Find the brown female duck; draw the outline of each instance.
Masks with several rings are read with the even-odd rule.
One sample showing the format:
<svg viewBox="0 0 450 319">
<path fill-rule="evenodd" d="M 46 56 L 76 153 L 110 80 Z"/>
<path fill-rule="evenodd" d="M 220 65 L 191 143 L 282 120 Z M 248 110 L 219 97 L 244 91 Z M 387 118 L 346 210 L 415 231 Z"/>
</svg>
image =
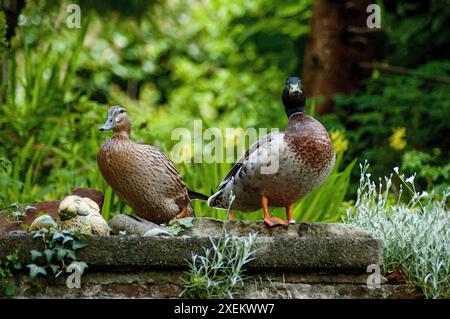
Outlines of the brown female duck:
<svg viewBox="0 0 450 319">
<path fill-rule="evenodd" d="M 332 170 L 335 160 L 335 153 L 327 131 L 320 122 L 305 114 L 305 98 L 300 78 L 292 77 L 286 80 L 282 98 L 286 113 L 289 118 L 287 132 L 275 132 L 265 136 L 250 147 L 244 156 L 232 168 L 219 185 L 219 190 L 209 198 L 208 205 L 212 207 L 243 211 L 254 211 L 263 208 L 265 222 L 268 226 L 285 225 L 289 223 L 295 223 L 292 212 L 293 203 L 302 198 L 321 184 Z M 268 208 L 268 206 L 286 207 L 287 222 L 269 215 Z"/>
<path fill-rule="evenodd" d="M 114 134 L 111 139 L 103 143 L 97 155 L 97 162 L 102 175 L 108 183 L 122 200 L 128 204 L 141 218 L 157 223 L 164 223 L 176 217 L 179 218 L 194 215 L 191 198 L 207 199 L 206 196 L 193 192 L 187 189 L 179 172 L 171 161 L 164 153 L 154 146 L 134 143 L 130 139 L 131 123 L 124 107 L 120 106 L 112 106 L 109 110 L 106 123 L 101 127 L 99 131 L 112 130 Z"/>
</svg>

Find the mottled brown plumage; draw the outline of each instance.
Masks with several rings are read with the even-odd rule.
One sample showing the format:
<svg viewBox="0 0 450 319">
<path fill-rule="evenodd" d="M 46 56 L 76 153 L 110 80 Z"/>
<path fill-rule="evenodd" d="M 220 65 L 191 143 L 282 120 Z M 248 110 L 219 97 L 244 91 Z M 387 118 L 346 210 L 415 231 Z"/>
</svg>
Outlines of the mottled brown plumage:
<svg viewBox="0 0 450 319">
<path fill-rule="evenodd" d="M 174 218 L 181 213 L 181 217 L 194 214 L 188 191 L 178 171 L 172 162 L 164 153 L 154 146 L 134 143 L 130 139 L 131 124 L 124 108 L 119 106 L 112 106 L 109 111 L 108 120 L 100 130 L 112 129 L 114 133 L 113 137 L 102 145 L 97 156 L 97 160 L 100 171 L 107 182 L 121 199 L 125 202 L 142 218 L 157 223 L 164 223 Z"/>
</svg>

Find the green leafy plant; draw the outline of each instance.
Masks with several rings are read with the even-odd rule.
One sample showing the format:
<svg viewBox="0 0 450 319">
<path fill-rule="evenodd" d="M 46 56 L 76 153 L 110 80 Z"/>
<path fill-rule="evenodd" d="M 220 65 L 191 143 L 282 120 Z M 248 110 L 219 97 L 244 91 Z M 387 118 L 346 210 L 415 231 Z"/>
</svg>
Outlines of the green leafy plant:
<svg viewBox="0 0 450 319">
<path fill-rule="evenodd" d="M 21 270 L 22 266 L 19 260 L 18 251 L 16 251 L 12 254 L 8 255 L 2 261 L 0 258 L 0 285 L 3 289 L 4 295 L 8 296 L 12 296 L 15 291 L 15 286 L 13 282 L 12 283 L 13 275 L 14 271 Z"/>
<path fill-rule="evenodd" d="M 32 263 L 26 266 L 29 268 L 29 275 L 31 278 L 35 278 L 39 275 L 46 276 L 52 273 L 57 277 L 61 274 L 66 272 L 68 267 L 75 266 L 79 269 L 81 275 L 88 266 L 85 262 L 77 260 L 76 252 L 81 249 L 87 246 L 79 241 L 78 237 L 69 231 L 55 232 L 50 232 L 44 228 L 33 233 L 33 238 L 40 238 L 44 242 L 45 248 L 43 251 L 34 250 L 30 251 Z"/>
<path fill-rule="evenodd" d="M 194 298 L 233 298 L 236 289 L 243 286 L 244 281 L 246 278 L 243 274 L 245 265 L 254 259 L 254 252 L 253 248 L 257 235 L 253 233 L 246 237 L 239 237 L 229 234 L 224 230 L 221 237 L 216 241 L 210 238 L 212 248 L 204 248 L 204 255 L 192 254 L 192 258 L 189 264 L 188 279 L 184 281 L 184 289 L 181 295 L 185 297 Z"/>
<path fill-rule="evenodd" d="M 450 67 L 449 61 L 434 61 L 415 67 L 413 75 L 402 75 L 382 74 L 374 72 L 372 77 L 366 80 L 363 88 L 346 95 L 335 95 L 335 108 L 333 114 L 318 117 L 330 128 L 345 128 L 345 133 L 351 146 L 346 153 L 343 163 L 349 163 L 356 157 L 368 160 L 372 165 L 372 173 L 378 177 L 382 177 L 388 167 L 412 164 L 418 159 L 425 160 L 421 154 L 429 154 L 431 158 L 426 160 L 427 164 L 438 167 L 444 167 L 448 162 L 450 145 L 448 139 L 440 137 L 447 136 L 450 129 L 450 122 L 447 120 L 450 108 L 450 100 L 448 96 L 448 84 L 434 82 L 415 75 L 420 74 L 445 77 L 449 75 Z M 449 185 L 448 179 L 441 176 L 430 182 L 430 178 L 436 171 L 427 173 L 427 177 L 417 181 L 422 189 L 432 190 L 435 183 L 442 183 L 444 187 Z M 356 194 L 357 184 L 357 172 L 355 172 L 355 181 L 349 191 Z M 415 169 L 420 175 L 425 172 L 416 168 Z"/>
<path fill-rule="evenodd" d="M 398 168 L 393 169 L 402 183 L 396 197 L 391 197 L 390 192 L 393 185 L 392 174 L 384 180 L 384 188 L 381 179 L 378 185 L 371 180 L 371 176 L 368 172 L 368 164 L 361 165 L 361 176 L 356 203 L 353 207 L 347 210 L 347 216 L 345 222 L 366 229 L 376 237 L 382 239 L 384 243 L 384 258 L 383 271 L 387 273 L 395 271 L 399 271 L 410 281 L 419 286 L 426 298 L 450 298 L 450 211 L 446 205 L 447 200 L 450 195 L 450 187 L 446 191 L 442 199 L 437 200 L 433 194 L 417 191 L 414 183 L 415 175 L 406 178 L 403 174 L 399 175 Z M 413 195 L 408 203 L 401 202 L 404 187 Z"/>
<path fill-rule="evenodd" d="M 3 67 L 8 76 L 0 78 L 0 133 L 2 137 L 0 155 L 4 160 L 0 167 L 0 208 L 14 202 L 27 203 L 60 198 L 70 193 L 74 187 L 91 187 L 104 191 L 105 199 L 102 214 L 107 220 L 117 212 L 131 213 L 131 209 L 122 203 L 103 179 L 96 165 L 95 156 L 100 145 L 109 135 L 99 134 L 97 128 L 103 122 L 108 104 L 126 105 L 133 119 L 132 137 L 135 141 L 154 144 L 168 151 L 175 142 L 171 138 L 172 129 L 182 127 L 193 130 L 193 120 L 201 119 L 205 127 L 284 128 L 287 121 L 279 98 L 281 86 L 287 75 L 295 75 L 301 69 L 312 10 L 311 1 L 287 1 L 283 2 L 256 0 L 250 4 L 244 0 L 220 1 L 213 0 L 208 3 L 162 2 L 135 8 L 143 18 L 139 23 L 130 15 L 121 16 L 106 9 L 100 14 L 91 11 L 92 3 L 83 10 L 83 28 L 69 30 L 61 23 L 65 4 L 34 2 L 27 3 Z M 412 75 L 391 75 L 375 71 L 362 88 L 347 95 L 336 96 L 333 114 L 318 117 L 328 129 L 343 129 L 351 147 L 344 154 L 339 167 L 320 188 L 297 204 L 294 213 L 298 221 L 338 221 L 346 206 L 350 194 L 356 193 L 357 178 L 352 182 L 346 177 L 354 158 L 366 158 L 372 162 L 374 175 L 381 176 L 387 167 L 415 162 L 406 156 L 421 156 L 416 151 L 433 155 L 428 174 L 417 179 L 419 184 L 430 189 L 436 184 L 447 186 L 448 139 L 441 138 L 448 135 L 448 89 L 446 83 L 435 83 L 418 75 L 448 77 L 449 63 L 445 55 L 448 13 L 439 1 L 432 1 L 427 8 L 429 15 L 423 15 L 423 6 L 410 0 L 385 6 L 383 27 L 387 62 L 415 69 Z M 178 164 L 188 187 L 208 194 L 229 170 L 230 163 Z M 199 201 L 194 201 L 196 215 L 225 219 L 225 213 L 211 209 Z M 402 142 L 393 148 L 390 141 L 396 130 L 404 128 L 405 132 Z M 261 211 L 249 214 L 235 214 L 238 219 L 261 219 Z M 283 216 L 283 210 L 274 210 L 277 217 Z M 32 19 L 43 12 L 47 14 L 41 19 Z M 308 111 L 315 103 L 308 99 Z"/>
<path fill-rule="evenodd" d="M 12 203 L 9 207 L 0 208 L 0 213 L 6 213 L 7 215 L 7 220 L 11 223 L 21 224 L 22 223 L 22 219 L 26 214 L 26 208 L 22 207 L 19 203 Z"/>
<path fill-rule="evenodd" d="M 13 202 L 29 203 L 60 198 L 68 194 L 76 187 L 91 187 L 104 191 L 105 199 L 102 214 L 106 220 L 117 212 L 131 213 L 131 209 L 121 202 L 104 180 L 97 167 L 95 157 L 102 141 L 110 136 L 98 132 L 97 126 L 104 121 L 108 104 L 125 104 L 133 118 L 133 139 L 139 142 L 151 143 L 169 151 L 174 144 L 171 135 L 174 128 L 183 127 L 191 129 L 195 119 L 201 119 L 205 128 L 252 127 L 279 127 L 281 131 L 287 123 L 279 95 L 287 73 L 297 73 L 301 59 L 291 59 L 292 54 L 287 51 L 280 53 L 279 44 L 301 53 L 299 39 L 306 40 L 311 9 L 310 1 L 299 3 L 268 4 L 260 0 L 249 6 L 242 0 L 227 3 L 212 1 L 210 7 L 197 3 L 190 5 L 181 2 L 176 4 L 159 3 L 144 8 L 143 16 L 152 16 L 138 24 L 129 17 L 99 15 L 86 10 L 86 24 L 80 29 L 70 30 L 51 21 L 60 21 L 61 5 L 31 3 L 22 11 L 23 20 L 17 28 L 17 34 L 7 61 L 8 76 L 2 84 L 4 99 L 0 104 L 0 132 L 4 137 L 0 154 L 5 159 L 4 168 L 0 170 L 0 198 L 6 206 Z M 337 220 L 343 211 L 341 196 L 345 196 L 345 174 L 337 170 L 319 193 L 324 194 L 305 199 L 295 212 L 297 220 Z M 231 168 L 230 163 L 178 164 L 188 187 L 207 194 Z M 194 201 L 196 215 L 226 219 L 225 213 L 207 207 L 206 203 Z M 262 215 L 258 212 L 251 214 L 236 214 L 239 219 L 259 219 Z M 30 19 L 44 11 L 48 18 L 32 24 Z M 180 13 L 192 22 L 185 25 L 179 25 Z M 266 23 L 260 23 L 259 16 L 280 28 L 268 28 Z M 342 190 L 343 195 L 328 192 L 334 187 Z M 203 25 L 216 31 L 214 37 Z M 121 30 L 115 28 L 120 19 Z M 216 16 L 219 7 L 223 14 Z M 160 14 L 154 15 L 156 9 Z"/>
<path fill-rule="evenodd" d="M 180 219 L 176 218 L 171 220 L 167 225 L 163 224 L 159 227 L 164 231 L 173 236 L 177 236 L 178 235 L 183 231 L 192 227 L 193 227 L 193 217 L 185 217 L 187 218 L 182 218 Z"/>
<path fill-rule="evenodd" d="M 448 188 L 450 177 L 450 162 L 444 163 L 440 163 L 440 159 L 441 151 L 437 147 L 429 153 L 415 150 L 405 152 L 402 158 L 402 170 L 409 173 L 417 172 L 416 180 L 421 184 L 426 185 L 427 190 L 432 188 L 441 194 Z"/>
</svg>

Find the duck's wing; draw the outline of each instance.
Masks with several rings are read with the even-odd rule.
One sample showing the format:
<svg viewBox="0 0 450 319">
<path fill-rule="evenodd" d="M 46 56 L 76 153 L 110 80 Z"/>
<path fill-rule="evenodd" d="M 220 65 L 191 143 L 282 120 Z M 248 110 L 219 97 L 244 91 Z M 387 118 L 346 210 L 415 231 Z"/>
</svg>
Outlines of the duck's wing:
<svg viewBox="0 0 450 319">
<path fill-rule="evenodd" d="M 253 153 L 258 151 L 259 148 L 263 147 L 270 142 L 277 136 L 285 133 L 279 132 L 273 132 L 266 135 L 259 139 L 258 141 L 251 145 L 244 155 L 237 161 L 228 173 L 217 186 L 219 190 L 223 189 L 228 182 L 238 175 L 241 169 L 245 164 Z"/>
<path fill-rule="evenodd" d="M 191 190 L 187 188 L 185 183 L 180 173 L 171 159 L 162 151 L 156 147 L 149 145 L 144 145 L 149 147 L 156 158 L 163 164 L 165 169 L 169 172 L 168 177 L 172 179 L 173 183 L 178 189 L 182 193 L 188 192 L 187 193 L 190 199 L 194 199 L 207 200 L 208 196 Z"/>
<path fill-rule="evenodd" d="M 177 187 L 180 192 L 187 192 L 186 186 L 180 173 L 170 158 L 161 150 L 155 146 L 151 145 L 139 144 L 145 148 L 147 152 L 149 152 L 156 162 L 162 164 L 162 168 L 165 172 L 165 176 L 169 178 L 173 181 L 173 185 Z"/>
</svg>

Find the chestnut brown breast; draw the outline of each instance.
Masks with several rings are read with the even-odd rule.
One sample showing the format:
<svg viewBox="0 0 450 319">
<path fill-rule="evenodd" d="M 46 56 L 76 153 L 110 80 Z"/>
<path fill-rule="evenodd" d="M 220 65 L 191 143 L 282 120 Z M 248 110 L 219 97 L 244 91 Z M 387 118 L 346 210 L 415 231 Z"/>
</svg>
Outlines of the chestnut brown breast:
<svg viewBox="0 0 450 319">
<path fill-rule="evenodd" d="M 294 154 L 294 156 L 300 159 L 313 170 L 318 174 L 327 169 L 334 164 L 335 153 L 328 133 L 321 123 L 304 113 L 298 113 L 291 115 L 288 128 L 285 133 L 285 139 L 289 148 Z"/>
</svg>

